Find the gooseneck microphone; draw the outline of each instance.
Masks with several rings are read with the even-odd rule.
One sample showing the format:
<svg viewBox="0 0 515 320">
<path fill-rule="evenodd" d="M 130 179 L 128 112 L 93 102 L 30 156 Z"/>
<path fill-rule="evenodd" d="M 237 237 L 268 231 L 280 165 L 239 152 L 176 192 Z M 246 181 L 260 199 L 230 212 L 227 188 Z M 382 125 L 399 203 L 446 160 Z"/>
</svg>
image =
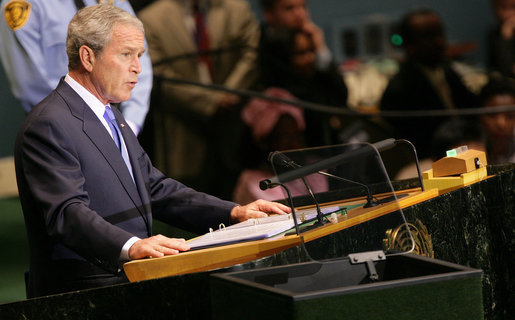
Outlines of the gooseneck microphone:
<svg viewBox="0 0 515 320">
<path fill-rule="evenodd" d="M 363 147 L 340 154 L 305 166 L 286 172 L 264 180 L 260 181 L 259 185 L 262 190 L 266 190 L 277 186 L 281 183 L 285 183 L 335 166 L 352 160 L 356 158 L 363 157 L 368 155 L 375 150 L 379 151 L 379 152 L 390 149 L 396 145 L 395 140 L 396 139 L 390 138 L 371 144 L 363 144 L 369 147 Z"/>
<path fill-rule="evenodd" d="M 367 193 L 367 202 L 364 206 L 364 208 L 373 207 L 377 206 L 378 204 L 374 199 L 370 191 L 369 187 L 365 184 L 338 176 L 322 171 L 318 171 L 314 173 L 322 175 L 342 181 L 358 185 L 364 187 Z M 293 168 L 301 168 L 302 166 L 296 163 L 291 159 L 279 151 L 276 151 L 269 154 L 268 160 L 271 162 L 272 159 L 278 159 L 273 162 L 279 163 L 285 166 Z M 314 201 L 317 208 L 317 216 L 319 221 L 322 219 L 323 215 L 311 189 L 307 183 L 304 177 L 301 178 L 308 189 Z"/>
<path fill-rule="evenodd" d="M 367 185 L 356 181 L 344 178 L 328 173 L 322 171 L 318 171 L 317 173 L 342 181 L 351 183 L 359 185 L 365 188 L 365 189 L 367 193 L 367 203 L 362 207 L 366 208 L 370 207 L 374 207 L 378 205 L 378 201 L 375 201 L 369 188 Z"/>
<path fill-rule="evenodd" d="M 288 157 L 282 153 L 278 151 L 274 151 L 269 154 L 268 159 L 269 163 L 278 163 L 285 167 L 294 168 L 300 168 L 301 166 L 296 163 Z M 317 220 L 316 225 L 318 226 L 325 223 L 319 204 L 310 186 L 306 181 L 305 177 L 301 177 L 302 181 L 309 193 L 315 204 L 317 213 Z"/>
</svg>

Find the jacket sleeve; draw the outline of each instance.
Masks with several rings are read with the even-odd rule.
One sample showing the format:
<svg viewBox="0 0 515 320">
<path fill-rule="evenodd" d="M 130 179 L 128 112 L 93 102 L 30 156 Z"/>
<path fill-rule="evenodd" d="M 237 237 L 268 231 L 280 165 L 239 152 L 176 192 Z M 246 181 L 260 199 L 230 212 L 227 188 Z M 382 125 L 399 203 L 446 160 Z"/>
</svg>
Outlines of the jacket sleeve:
<svg viewBox="0 0 515 320">
<path fill-rule="evenodd" d="M 147 171 L 149 184 L 148 188 L 150 192 L 152 213 L 153 217 L 163 222 L 198 234 L 202 234 L 208 232 L 209 228 L 218 228 L 221 223 L 227 226 L 231 224 L 230 212 L 237 204 L 232 202 L 223 200 L 213 196 L 200 192 L 194 190 L 171 178 L 167 178 L 157 169 L 151 165 L 150 161 L 147 156 Z"/>
</svg>

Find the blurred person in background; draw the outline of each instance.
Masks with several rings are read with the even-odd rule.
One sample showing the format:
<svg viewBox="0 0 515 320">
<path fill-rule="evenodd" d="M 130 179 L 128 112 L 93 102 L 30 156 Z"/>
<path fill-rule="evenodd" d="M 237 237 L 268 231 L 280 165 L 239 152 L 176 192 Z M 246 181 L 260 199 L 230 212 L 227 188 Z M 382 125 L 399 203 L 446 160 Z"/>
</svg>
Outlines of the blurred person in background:
<svg viewBox="0 0 515 320">
<path fill-rule="evenodd" d="M 245 89 L 252 86 L 256 79 L 256 50 L 259 39 L 259 25 L 248 3 L 242 0 L 158 0 L 142 9 L 138 14 L 144 24 L 155 75 L 166 78 L 184 79 L 202 84 L 217 84 L 232 89 Z M 198 86 L 179 84 L 164 80 L 154 83 L 155 94 L 152 101 L 153 139 L 153 158 L 157 167 L 167 174 L 199 190 L 212 193 L 223 198 L 230 198 L 234 183 L 240 171 L 239 147 L 241 140 L 243 124 L 239 115 L 242 102 L 238 96 Z"/>
<path fill-rule="evenodd" d="M 247 163 L 248 167 L 240 174 L 236 187 L 233 193 L 233 201 L 243 205 L 247 204 L 258 199 L 273 200 L 286 198 L 283 188 L 274 188 L 262 191 L 259 186 L 259 182 L 274 175 L 271 165 L 267 161 L 270 153 L 276 151 L 282 151 L 305 148 L 305 131 L 306 125 L 303 110 L 290 104 L 280 103 L 254 97 L 242 110 L 242 119 L 250 129 L 252 137 L 251 146 L 255 148 L 248 154 Z M 328 186 L 327 179 L 320 175 L 311 175 L 306 177 L 314 192 L 327 191 Z M 284 89 L 271 87 L 264 92 L 266 96 L 290 100 L 297 99 Z M 287 184 L 292 196 L 302 195 L 306 193 L 306 187 L 299 178 Z"/>
<path fill-rule="evenodd" d="M 284 88 L 299 99 L 320 104 L 341 107 L 346 107 L 348 91 L 342 76 L 332 58 L 332 54 L 327 47 L 322 30 L 310 19 L 306 0 L 261 0 L 264 19 L 259 49 L 260 83 L 264 88 L 271 87 Z M 308 146 L 330 145 L 337 142 L 336 136 L 341 122 L 339 117 L 332 117 L 328 114 L 310 110 L 304 110 L 306 122 L 306 139 Z"/>
<path fill-rule="evenodd" d="M 460 76 L 450 65 L 446 56 L 447 42 L 443 22 L 437 13 L 429 9 L 417 9 L 404 15 L 400 23 L 400 32 L 403 39 L 403 46 L 405 57 L 401 64 L 398 72 L 389 82 L 380 102 L 380 109 L 385 111 L 438 110 L 451 110 L 461 108 L 472 108 L 477 106 L 477 97 L 464 84 Z M 449 118 L 443 117 L 418 117 L 416 118 L 386 118 L 393 130 L 395 138 L 407 139 L 413 143 L 416 148 L 420 158 L 430 157 L 431 139 L 438 126 Z"/>
<path fill-rule="evenodd" d="M 326 44 L 323 32 L 310 18 L 306 0 L 261 0 L 261 4 L 264 22 L 262 23 L 260 45 L 266 43 L 269 34 L 279 29 L 289 29 L 300 30 L 310 34 L 313 43 L 316 60 L 316 67 L 322 70 L 330 66 L 332 62 L 332 55 Z"/>
<path fill-rule="evenodd" d="M 496 71 L 507 77 L 515 77 L 515 0 L 491 0 L 492 7 L 496 18 L 496 24 L 490 31 L 488 35 L 488 61 L 487 65 L 492 71 Z"/>
<path fill-rule="evenodd" d="M 487 137 L 486 145 L 487 147 L 487 160 L 489 164 L 497 164 L 509 162 L 515 162 L 515 111 L 505 112 L 485 114 L 480 116 L 480 120 Z M 511 79 L 493 76 L 481 91 L 480 96 L 481 106 L 485 108 L 500 106 L 515 106 L 515 85 Z"/>
</svg>

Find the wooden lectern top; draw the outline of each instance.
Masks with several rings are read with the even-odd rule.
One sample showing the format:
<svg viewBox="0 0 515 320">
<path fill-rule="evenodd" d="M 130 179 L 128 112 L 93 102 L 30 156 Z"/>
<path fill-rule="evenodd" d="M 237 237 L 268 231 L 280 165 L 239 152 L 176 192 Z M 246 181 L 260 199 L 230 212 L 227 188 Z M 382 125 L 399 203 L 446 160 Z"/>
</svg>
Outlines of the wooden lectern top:
<svg viewBox="0 0 515 320">
<path fill-rule="evenodd" d="M 300 236 L 294 235 L 280 236 L 262 240 L 251 241 L 192 251 L 183 252 L 179 254 L 157 258 L 136 260 L 125 263 L 124 270 L 130 282 L 211 270 L 259 259 L 301 244 L 302 241 L 307 242 L 311 241 L 398 210 L 429 199 L 438 196 L 438 189 L 432 189 L 423 192 L 418 188 L 397 192 L 397 194 L 408 194 L 396 202 L 389 202 L 368 208 L 359 207 L 348 211 L 347 215 L 338 217 L 338 222 L 329 224 L 304 232 Z M 363 197 L 341 201 L 337 201 L 323 204 L 329 206 L 340 205 L 342 206 L 366 202 Z M 392 194 L 375 195 L 379 199 L 388 197 Z"/>
</svg>

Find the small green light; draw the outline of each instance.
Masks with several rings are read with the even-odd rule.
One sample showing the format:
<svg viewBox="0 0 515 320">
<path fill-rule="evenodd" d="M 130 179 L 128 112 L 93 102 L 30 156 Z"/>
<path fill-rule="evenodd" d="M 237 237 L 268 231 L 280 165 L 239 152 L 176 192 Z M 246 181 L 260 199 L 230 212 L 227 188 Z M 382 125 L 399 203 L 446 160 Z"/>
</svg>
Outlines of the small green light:
<svg viewBox="0 0 515 320">
<path fill-rule="evenodd" d="M 446 151 L 447 157 L 454 157 L 458 154 L 457 153 L 456 149 L 454 149 Z"/>
<path fill-rule="evenodd" d="M 391 37 L 391 41 L 393 45 L 397 46 L 401 46 L 403 42 L 403 39 L 401 35 L 397 34 L 393 34 Z"/>
</svg>

